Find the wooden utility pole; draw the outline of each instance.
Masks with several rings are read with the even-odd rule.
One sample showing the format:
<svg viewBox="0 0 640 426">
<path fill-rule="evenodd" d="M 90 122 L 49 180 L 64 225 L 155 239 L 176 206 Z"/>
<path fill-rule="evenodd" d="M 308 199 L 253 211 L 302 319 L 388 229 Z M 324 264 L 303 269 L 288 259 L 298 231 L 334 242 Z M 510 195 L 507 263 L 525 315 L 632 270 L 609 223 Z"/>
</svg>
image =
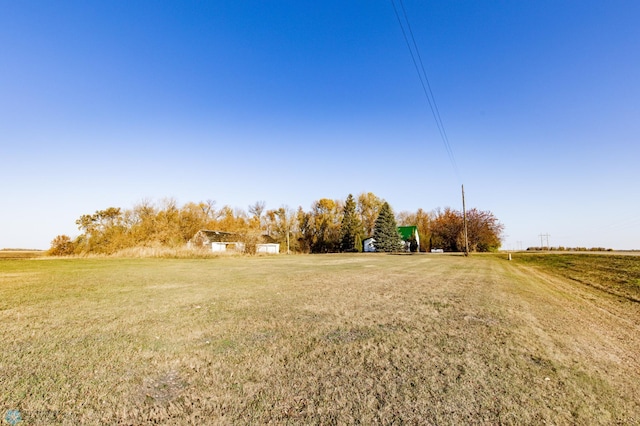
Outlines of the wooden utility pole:
<svg viewBox="0 0 640 426">
<path fill-rule="evenodd" d="M 469 254 L 468 240 L 467 225 L 466 208 L 465 204 L 464 185 L 462 185 L 462 192 L 463 214 L 463 221 L 464 231 L 465 249 L 464 253 L 467 257 Z"/>
<path fill-rule="evenodd" d="M 287 229 L 287 254 L 290 254 L 290 230 L 288 226 Z"/>
</svg>

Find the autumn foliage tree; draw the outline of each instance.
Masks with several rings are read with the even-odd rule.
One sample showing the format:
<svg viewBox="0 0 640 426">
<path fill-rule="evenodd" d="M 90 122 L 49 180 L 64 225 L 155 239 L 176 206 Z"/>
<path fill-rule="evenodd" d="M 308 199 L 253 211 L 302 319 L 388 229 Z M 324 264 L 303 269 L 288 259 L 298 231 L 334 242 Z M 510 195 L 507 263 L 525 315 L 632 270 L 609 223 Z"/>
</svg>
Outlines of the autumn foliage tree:
<svg viewBox="0 0 640 426">
<path fill-rule="evenodd" d="M 491 212 L 472 209 L 467 212 L 467 232 L 470 251 L 482 252 L 497 251 L 501 245 L 501 237 L 504 227 Z M 431 223 L 431 238 L 430 243 L 432 248 L 440 248 L 445 251 L 458 252 L 464 250 L 464 220 L 462 212 L 447 208 L 443 211 L 437 211 L 434 218 Z"/>
<path fill-rule="evenodd" d="M 340 201 L 323 198 L 313 203 L 311 211 L 307 213 L 299 211 L 298 215 L 298 219 L 300 223 L 301 236 L 304 246 L 308 248 L 312 253 L 322 253 L 335 252 L 339 251 L 340 243 L 340 220 L 342 208 Z"/>
<path fill-rule="evenodd" d="M 268 237 L 280 244 L 281 252 L 285 252 L 287 249 L 298 250 L 298 244 L 295 235 L 297 231 L 297 224 L 295 212 L 287 206 L 282 206 L 277 209 L 266 210 L 265 220 Z"/>
<path fill-rule="evenodd" d="M 230 233 L 249 249 L 264 239 L 280 243 L 282 252 L 288 247 L 297 252 L 323 253 L 361 250 L 363 237 L 374 236 L 377 248 L 383 251 L 399 249 L 395 218 L 390 205 L 371 192 L 354 197 L 350 193 L 345 200 L 322 198 L 314 202 L 307 212 L 301 206 L 295 211 L 285 206 L 266 211 L 266 203 L 261 201 L 249 206 L 248 211 L 228 206 L 217 208 L 214 200 L 180 205 L 172 198 L 164 199 L 157 203 L 145 199 L 130 209 L 111 207 L 81 216 L 75 223 L 82 234 L 74 239 L 64 235 L 57 236 L 51 243 L 50 253 L 58 255 L 93 253 L 109 254 L 133 247 L 182 247 L 200 230 L 206 229 Z M 464 246 L 462 216 L 461 212 L 447 208 L 428 213 L 419 208 L 416 212 L 401 212 L 396 219 L 402 225 L 417 226 L 420 239 L 420 251 L 427 251 L 432 248 L 441 248 L 447 251 L 460 251 Z M 491 212 L 472 209 L 468 211 L 469 246 L 472 251 L 493 251 L 499 248 L 503 227 Z"/>
<path fill-rule="evenodd" d="M 66 256 L 73 255 L 76 247 L 74 243 L 69 236 L 65 235 L 58 235 L 52 240 L 50 248 L 47 253 L 52 256 Z"/>
<path fill-rule="evenodd" d="M 370 192 L 360 194 L 357 199 L 357 213 L 362 226 L 365 237 L 369 237 L 373 235 L 376 219 L 377 219 L 381 208 L 384 202 L 381 198 Z"/>
<path fill-rule="evenodd" d="M 430 229 L 431 233 L 430 240 L 430 247 L 450 252 L 454 252 L 461 251 L 463 247 L 459 244 L 459 240 L 463 234 L 463 218 L 461 213 L 446 207 L 444 211 L 437 210 L 431 224 Z"/>
<path fill-rule="evenodd" d="M 82 215 L 76 222 L 80 230 L 84 231 L 85 235 L 83 247 L 79 247 L 87 252 L 112 253 L 127 246 L 126 232 L 128 227 L 125 220 L 125 216 L 120 208 L 110 207 L 109 208 L 97 211 L 91 215 Z"/>
<path fill-rule="evenodd" d="M 469 243 L 469 248 L 471 251 L 484 252 L 490 252 L 497 251 L 501 246 L 501 238 L 504 227 L 490 211 L 481 211 L 474 208 L 467 212 L 467 231 Z"/>
</svg>

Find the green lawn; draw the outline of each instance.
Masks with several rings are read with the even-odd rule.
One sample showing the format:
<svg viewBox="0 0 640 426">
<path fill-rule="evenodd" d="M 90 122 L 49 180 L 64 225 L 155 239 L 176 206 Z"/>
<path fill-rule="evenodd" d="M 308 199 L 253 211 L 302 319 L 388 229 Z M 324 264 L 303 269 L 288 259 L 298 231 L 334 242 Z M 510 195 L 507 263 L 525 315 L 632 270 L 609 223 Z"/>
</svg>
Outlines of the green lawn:
<svg viewBox="0 0 640 426">
<path fill-rule="evenodd" d="M 284 424 L 316 423 L 414 424 L 638 424 L 640 420 L 639 308 L 637 303 L 588 286 L 516 259 L 511 263 L 499 256 L 397 255 L 337 255 L 252 257 L 224 257 L 208 259 L 65 259 L 0 260 L 0 415 L 18 409 L 24 424 Z"/>
</svg>

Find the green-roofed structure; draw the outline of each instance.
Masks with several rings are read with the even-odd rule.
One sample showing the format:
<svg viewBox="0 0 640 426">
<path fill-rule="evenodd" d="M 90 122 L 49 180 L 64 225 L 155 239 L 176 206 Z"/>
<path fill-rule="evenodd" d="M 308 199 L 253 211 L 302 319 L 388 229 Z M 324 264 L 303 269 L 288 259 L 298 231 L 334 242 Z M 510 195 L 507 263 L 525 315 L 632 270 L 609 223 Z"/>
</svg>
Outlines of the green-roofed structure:
<svg viewBox="0 0 640 426">
<path fill-rule="evenodd" d="M 402 239 L 412 251 L 418 251 L 420 244 L 418 230 L 417 226 L 413 225 L 414 226 L 398 226 L 397 229 L 399 234 L 401 235 Z"/>
<path fill-rule="evenodd" d="M 398 226 L 397 231 L 405 245 L 407 251 L 419 251 L 420 243 L 419 237 L 418 230 L 417 226 Z M 365 252 L 375 252 L 375 241 L 372 236 L 363 240 L 363 248 Z"/>
</svg>

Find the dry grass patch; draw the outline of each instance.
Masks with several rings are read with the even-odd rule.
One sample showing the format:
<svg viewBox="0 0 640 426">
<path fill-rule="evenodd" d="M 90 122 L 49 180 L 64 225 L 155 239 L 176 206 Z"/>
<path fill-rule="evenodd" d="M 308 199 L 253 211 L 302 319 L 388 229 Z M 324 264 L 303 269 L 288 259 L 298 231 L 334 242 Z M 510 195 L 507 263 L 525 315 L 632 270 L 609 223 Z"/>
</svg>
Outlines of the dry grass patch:
<svg viewBox="0 0 640 426">
<path fill-rule="evenodd" d="M 0 317 L 1 321 L 0 410 L 18 409 L 27 424 L 265 424 L 331 423 L 506 424 L 631 424 L 639 421 L 640 366 L 636 360 L 639 313 L 628 300 L 614 300 L 590 288 L 576 290 L 564 279 L 531 273 L 528 269 L 493 257 L 350 255 L 194 259 L 88 259 L 0 262 Z"/>
<path fill-rule="evenodd" d="M 42 257 L 46 255 L 46 251 L 36 250 L 20 250 L 6 249 L 2 249 L 0 252 L 0 259 L 28 259 Z"/>
<path fill-rule="evenodd" d="M 627 254 L 617 255 L 613 254 L 569 253 L 553 253 L 546 253 L 527 254 L 521 253 L 516 255 L 517 262 L 533 266 L 546 271 L 575 281 L 582 284 L 594 287 L 617 296 L 621 296 L 633 301 L 640 303 L 640 256 Z"/>
</svg>

